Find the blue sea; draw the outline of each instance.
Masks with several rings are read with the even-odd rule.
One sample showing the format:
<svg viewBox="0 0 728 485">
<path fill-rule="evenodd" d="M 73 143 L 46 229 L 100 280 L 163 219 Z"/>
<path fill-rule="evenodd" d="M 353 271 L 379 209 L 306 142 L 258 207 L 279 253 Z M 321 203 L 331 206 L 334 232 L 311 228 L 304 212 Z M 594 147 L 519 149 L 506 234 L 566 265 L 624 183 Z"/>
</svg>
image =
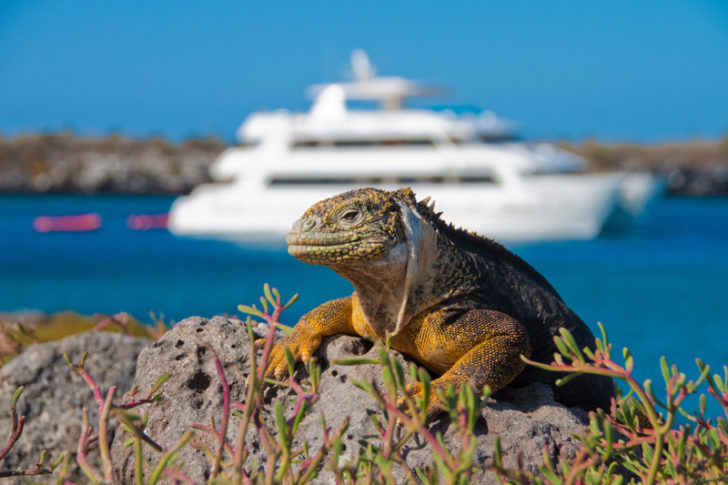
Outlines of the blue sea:
<svg viewBox="0 0 728 485">
<path fill-rule="evenodd" d="M 299 316 L 321 302 L 351 293 L 350 284 L 326 268 L 306 265 L 288 256 L 283 245 L 270 248 L 244 248 L 225 242 L 175 237 L 164 230 L 130 231 L 124 222 L 130 214 L 164 213 L 170 208 L 172 197 L 150 196 L 0 195 L 0 312 L 28 310 L 56 311 L 73 310 L 83 314 L 129 312 L 142 321 L 150 321 L 150 311 L 171 323 L 192 315 L 237 314 L 237 305 L 256 303 L 265 282 L 277 287 L 285 298 L 299 292 L 301 298 L 284 316 L 284 323 L 294 324 Z M 565 300 L 596 332 L 598 320 L 604 324 L 619 356 L 624 345 L 635 353 L 637 376 L 660 382 L 659 357 L 665 355 L 690 377 L 698 374 L 693 359 L 700 357 L 719 371 L 728 360 L 728 198 L 666 198 L 657 202 L 644 220 L 631 230 L 606 234 L 594 240 L 508 246 L 546 276 Z M 77 214 L 98 212 L 104 221 L 101 230 L 87 233 L 35 233 L 31 222 L 36 216 Z"/>
</svg>

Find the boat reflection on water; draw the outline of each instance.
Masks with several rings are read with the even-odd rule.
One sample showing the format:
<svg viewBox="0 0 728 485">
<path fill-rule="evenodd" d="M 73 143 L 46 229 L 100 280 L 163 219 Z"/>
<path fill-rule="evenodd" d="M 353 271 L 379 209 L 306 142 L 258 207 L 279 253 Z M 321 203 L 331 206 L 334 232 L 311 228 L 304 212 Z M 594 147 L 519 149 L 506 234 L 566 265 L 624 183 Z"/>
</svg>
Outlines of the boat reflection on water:
<svg viewBox="0 0 728 485">
<path fill-rule="evenodd" d="M 420 199 L 429 195 L 450 222 L 496 239 L 506 241 L 585 239 L 596 237 L 614 212 L 621 212 L 621 218 L 636 216 L 659 190 L 659 183 L 654 177 L 620 173 L 587 173 L 583 159 L 546 143 L 526 144 L 516 137 L 513 124 L 488 111 L 478 115 L 404 108 L 407 98 L 438 93 L 438 89 L 399 77 L 377 77 L 364 52 L 356 50 L 352 56 L 353 82 L 310 86 L 308 91 L 315 99 L 308 113 L 291 113 L 284 110 L 256 113 L 247 118 L 237 133 L 243 145 L 227 149 L 209 169 L 215 183 L 200 185 L 189 196 L 177 198 L 170 212 L 169 227 L 175 234 L 222 238 L 243 242 L 280 241 L 300 214 L 315 201 L 357 187 L 375 187 L 390 190 L 407 186 L 412 188 Z M 377 109 L 351 109 L 351 101 L 377 102 Z"/>
</svg>

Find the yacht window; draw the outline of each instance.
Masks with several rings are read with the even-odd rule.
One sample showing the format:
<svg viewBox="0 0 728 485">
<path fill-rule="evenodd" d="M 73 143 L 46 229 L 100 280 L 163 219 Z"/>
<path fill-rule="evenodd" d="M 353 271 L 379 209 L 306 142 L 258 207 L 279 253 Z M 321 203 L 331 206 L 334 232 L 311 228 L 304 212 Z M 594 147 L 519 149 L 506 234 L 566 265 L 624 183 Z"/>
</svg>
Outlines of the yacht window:
<svg viewBox="0 0 728 485">
<path fill-rule="evenodd" d="M 322 143 L 316 140 L 301 140 L 293 143 L 292 148 L 296 149 L 297 148 L 314 148 L 319 146 L 323 144 Z"/>
<path fill-rule="evenodd" d="M 449 138 L 451 142 L 456 145 L 477 143 L 494 144 L 512 142 L 519 141 L 521 138 L 515 135 L 505 134 L 497 135 L 482 135 L 475 139 L 468 138 L 452 137 Z"/>
<path fill-rule="evenodd" d="M 484 184 L 486 183 L 491 184 L 495 184 L 496 180 L 492 176 L 488 175 L 472 175 L 466 176 L 459 177 L 459 182 L 466 184 Z"/>
<path fill-rule="evenodd" d="M 509 134 L 498 134 L 486 135 L 488 134 L 479 136 L 479 141 L 486 143 L 499 143 L 519 141 L 519 138 L 517 135 Z"/>
<path fill-rule="evenodd" d="M 554 170 L 556 169 L 541 169 L 543 170 L 535 169 L 530 170 L 521 172 L 522 176 L 535 176 L 550 175 L 559 174 L 557 175 L 568 174 L 576 175 L 584 173 L 583 171 L 576 169 Z"/>
<path fill-rule="evenodd" d="M 383 140 L 379 141 L 379 144 L 385 146 L 432 146 L 433 144 L 432 140 L 428 139 L 403 139 L 401 140 Z"/>
<path fill-rule="evenodd" d="M 401 177 L 396 180 L 396 182 L 402 185 L 417 184 L 441 184 L 445 182 L 445 177 L 441 176 L 416 176 L 412 177 Z"/>
<path fill-rule="evenodd" d="M 295 149 L 325 147 L 340 147 L 344 148 L 351 147 L 377 147 L 384 146 L 388 147 L 397 146 L 432 146 L 433 142 L 429 139 L 384 139 L 382 140 L 340 140 L 330 141 L 308 140 L 300 140 L 293 143 L 292 148 Z"/>
<path fill-rule="evenodd" d="M 270 180 L 270 185 L 368 185 L 381 183 L 381 178 L 353 177 L 275 177 Z"/>
<path fill-rule="evenodd" d="M 275 176 L 270 181 L 270 185 L 346 185 L 350 186 L 385 185 L 395 185 L 402 186 L 422 184 L 493 184 L 497 183 L 495 178 L 489 175 L 444 176 L 438 175 L 429 176 L 423 175 L 424 176 L 376 177 L 369 177 L 365 176 L 359 177 L 308 177 L 286 176 Z"/>
</svg>

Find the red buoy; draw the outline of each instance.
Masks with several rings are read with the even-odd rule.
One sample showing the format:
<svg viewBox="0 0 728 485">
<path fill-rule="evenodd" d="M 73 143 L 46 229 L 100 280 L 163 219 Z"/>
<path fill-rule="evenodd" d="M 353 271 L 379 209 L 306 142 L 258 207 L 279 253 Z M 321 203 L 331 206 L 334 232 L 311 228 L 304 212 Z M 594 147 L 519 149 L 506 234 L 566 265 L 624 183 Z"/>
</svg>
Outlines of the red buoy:
<svg viewBox="0 0 728 485">
<path fill-rule="evenodd" d="M 88 214 L 65 216 L 42 216 L 36 217 L 33 221 L 33 227 L 35 231 L 40 233 L 53 232 L 81 232 L 97 230 L 101 227 L 101 217 L 96 213 L 88 213 Z"/>
<path fill-rule="evenodd" d="M 167 212 L 162 214 L 153 214 L 131 215 L 126 219 L 127 227 L 132 230 L 140 230 L 144 231 L 154 229 L 167 229 L 168 216 Z"/>
</svg>

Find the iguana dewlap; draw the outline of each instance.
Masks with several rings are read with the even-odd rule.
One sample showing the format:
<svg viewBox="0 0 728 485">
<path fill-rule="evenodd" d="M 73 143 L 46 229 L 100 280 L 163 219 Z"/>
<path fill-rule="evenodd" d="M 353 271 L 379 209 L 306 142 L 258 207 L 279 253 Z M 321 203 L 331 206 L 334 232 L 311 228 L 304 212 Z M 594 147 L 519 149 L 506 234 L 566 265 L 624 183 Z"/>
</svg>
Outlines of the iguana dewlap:
<svg viewBox="0 0 728 485">
<path fill-rule="evenodd" d="M 341 333 L 383 339 L 389 331 L 392 347 L 410 356 L 439 377 L 432 381 L 433 388 L 441 390 L 471 381 L 478 389 L 487 384 L 495 391 L 510 383 L 522 385 L 535 380 L 552 384 L 559 375 L 525 366 L 520 357 L 524 355 L 543 362 L 550 362 L 556 349 L 553 339 L 560 327 L 567 327 L 581 347 L 594 345 L 594 336 L 577 315 L 567 307 L 558 294 L 538 272 L 518 257 L 497 243 L 444 222 L 425 201 L 418 202 L 409 188 L 390 192 L 370 188 L 350 191 L 316 203 L 296 222 L 287 237 L 289 253 L 303 262 L 328 266 L 351 282 L 356 291 L 350 296 L 326 302 L 303 316 L 289 337 L 274 345 L 267 374 L 281 375 L 287 371 L 284 348 L 288 347 L 296 360 L 308 360 L 320 344 L 322 337 Z M 581 376 L 564 387 L 555 387 L 555 397 L 562 403 L 586 408 L 607 407 L 614 392 L 613 383 L 606 377 Z M 439 405 L 437 398 L 432 404 L 431 412 Z"/>
</svg>

